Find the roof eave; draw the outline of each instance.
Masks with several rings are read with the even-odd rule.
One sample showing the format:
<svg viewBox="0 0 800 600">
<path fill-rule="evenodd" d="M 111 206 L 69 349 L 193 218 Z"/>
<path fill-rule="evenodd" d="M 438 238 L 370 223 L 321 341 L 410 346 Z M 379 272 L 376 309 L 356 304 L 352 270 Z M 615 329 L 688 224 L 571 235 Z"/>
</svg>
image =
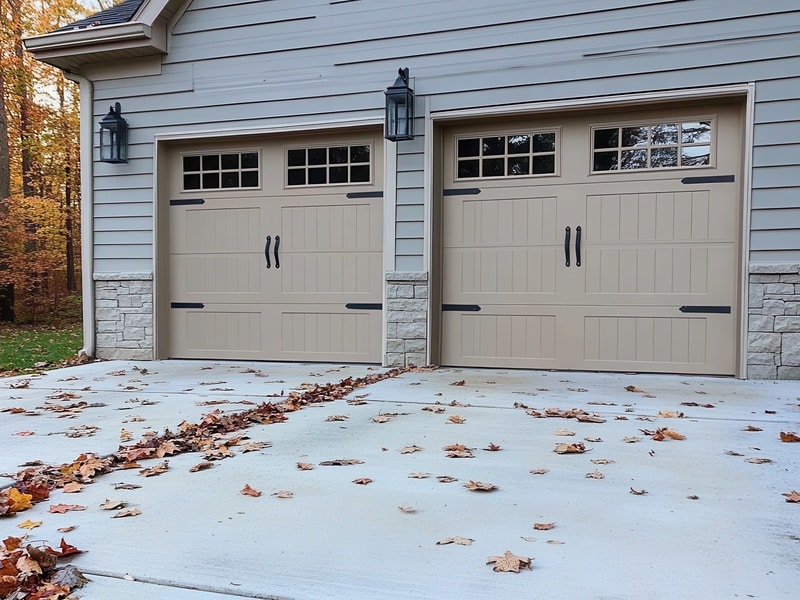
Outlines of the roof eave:
<svg viewBox="0 0 800 600">
<path fill-rule="evenodd" d="M 153 26 L 140 22 L 131 22 L 49 33 L 24 40 L 26 48 L 39 60 L 65 70 L 73 70 L 80 65 L 114 58 L 121 55 L 130 57 L 132 53 L 143 55 L 167 53 L 167 33 L 163 21 L 159 21 Z"/>
</svg>

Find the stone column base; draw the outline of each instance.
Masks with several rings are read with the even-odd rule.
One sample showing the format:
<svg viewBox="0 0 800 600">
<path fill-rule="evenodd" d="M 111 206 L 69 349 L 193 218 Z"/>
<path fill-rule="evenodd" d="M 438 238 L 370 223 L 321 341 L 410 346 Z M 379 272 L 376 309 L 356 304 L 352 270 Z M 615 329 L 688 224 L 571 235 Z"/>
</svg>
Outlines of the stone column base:
<svg viewBox="0 0 800 600">
<path fill-rule="evenodd" d="M 386 311 L 387 345 L 384 356 L 384 366 L 403 367 L 412 365 L 421 366 L 427 364 L 428 290 L 428 274 L 424 272 L 389 272 L 385 274 L 386 288 Z"/>
<path fill-rule="evenodd" d="M 105 359 L 150 360 L 154 359 L 153 312 L 153 273 L 100 273 L 94 275 L 96 304 L 95 305 L 96 357 Z"/>
<path fill-rule="evenodd" d="M 800 380 L 800 264 L 787 263 L 779 264 L 751 263 L 749 271 L 749 295 L 747 377 L 753 379 L 777 379 Z"/>
</svg>

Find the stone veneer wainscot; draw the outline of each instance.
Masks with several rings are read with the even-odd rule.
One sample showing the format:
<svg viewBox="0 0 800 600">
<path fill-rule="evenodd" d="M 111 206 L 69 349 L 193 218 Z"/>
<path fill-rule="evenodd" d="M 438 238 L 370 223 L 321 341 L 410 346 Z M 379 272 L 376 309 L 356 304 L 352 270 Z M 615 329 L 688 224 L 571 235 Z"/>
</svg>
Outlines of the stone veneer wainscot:
<svg viewBox="0 0 800 600">
<path fill-rule="evenodd" d="M 427 364 L 428 297 L 429 298 L 428 276 L 427 272 L 388 272 L 385 277 L 386 283 L 386 311 L 387 345 L 384 362 L 386 366 L 401 367 L 413 365 L 420 366 Z"/>
<path fill-rule="evenodd" d="M 153 273 L 100 273 L 94 275 L 95 285 L 96 357 L 107 359 L 138 360 L 150 360 L 154 358 L 153 313 Z"/>
</svg>

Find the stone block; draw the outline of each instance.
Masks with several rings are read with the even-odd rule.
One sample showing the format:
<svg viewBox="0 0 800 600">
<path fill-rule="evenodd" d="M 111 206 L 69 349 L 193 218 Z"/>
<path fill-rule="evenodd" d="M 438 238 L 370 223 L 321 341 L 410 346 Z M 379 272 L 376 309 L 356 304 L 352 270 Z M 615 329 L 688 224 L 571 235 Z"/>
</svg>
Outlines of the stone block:
<svg viewBox="0 0 800 600">
<path fill-rule="evenodd" d="M 749 288 L 748 299 L 750 308 L 760 308 L 763 304 L 764 288 L 764 284 L 758 284 L 750 283 Z"/>
<path fill-rule="evenodd" d="M 97 353 L 98 358 L 112 360 L 153 360 L 153 350 L 148 348 L 98 348 Z"/>
<path fill-rule="evenodd" d="M 776 365 L 776 359 L 779 355 L 771 353 L 748 353 L 747 360 L 747 365 Z"/>
<path fill-rule="evenodd" d="M 785 315 L 785 302 L 782 300 L 764 300 L 762 308 L 761 313 L 765 315 Z"/>
<path fill-rule="evenodd" d="M 780 278 L 780 282 L 785 283 L 789 283 L 800 284 L 800 275 L 781 275 Z"/>
<path fill-rule="evenodd" d="M 117 321 L 121 319 L 121 314 L 119 310 L 115 308 L 97 308 L 95 311 L 95 319 L 99 321 Z"/>
<path fill-rule="evenodd" d="M 404 353 L 406 348 L 406 344 L 405 340 L 399 339 L 388 339 L 387 342 L 387 353 Z"/>
<path fill-rule="evenodd" d="M 117 299 L 96 299 L 95 304 L 96 308 L 115 308 L 119 305 Z"/>
<path fill-rule="evenodd" d="M 747 374 L 749 379 L 762 379 L 773 380 L 777 378 L 777 371 L 778 367 L 765 365 L 748 365 Z"/>
<path fill-rule="evenodd" d="M 118 297 L 118 293 L 116 288 L 110 287 L 105 285 L 101 286 L 97 285 L 95 293 L 95 297 L 97 301 L 102 300 L 114 300 Z"/>
<path fill-rule="evenodd" d="M 117 342 L 117 336 L 115 332 L 104 332 L 96 334 L 96 346 L 99 347 L 114 348 Z"/>
<path fill-rule="evenodd" d="M 427 301 L 424 299 L 414 299 L 410 297 L 405 298 L 400 298 L 387 301 L 387 309 L 394 311 L 427 311 Z M 413 294 L 413 288 L 411 293 Z"/>
<path fill-rule="evenodd" d="M 396 337 L 404 340 L 417 339 L 425 339 L 427 332 L 427 327 L 425 322 L 412 322 L 410 323 L 397 323 L 397 333 Z"/>
<path fill-rule="evenodd" d="M 397 322 L 388 322 L 386 328 L 386 332 L 387 338 L 397 338 Z"/>
<path fill-rule="evenodd" d="M 386 296 L 387 300 L 397 298 L 398 288 L 399 286 L 396 284 L 387 284 L 386 289 Z"/>
<path fill-rule="evenodd" d="M 794 284 L 786 283 L 772 283 L 770 284 L 765 284 L 764 289 L 765 295 L 794 295 L 795 291 L 794 288 Z"/>
<path fill-rule="evenodd" d="M 775 316 L 774 331 L 777 332 L 800 332 L 800 317 L 796 316 Z"/>
<path fill-rule="evenodd" d="M 781 352 L 781 334 L 777 333 L 769 333 L 751 332 L 748 336 L 748 347 L 747 349 L 749 353 L 777 353 Z"/>
<path fill-rule="evenodd" d="M 405 351 L 408 353 L 420 353 L 424 354 L 427 348 L 427 341 L 424 339 L 414 339 L 405 341 Z"/>
<path fill-rule="evenodd" d="M 428 285 L 414 285 L 414 297 L 421 299 L 428 299 L 429 295 Z"/>
<path fill-rule="evenodd" d="M 781 363 L 784 366 L 800 366 L 800 333 L 786 333 L 782 335 L 782 340 Z"/>
<path fill-rule="evenodd" d="M 770 283 L 780 283 L 780 275 L 774 274 L 776 275 L 750 275 L 749 279 L 750 283 L 763 283 L 761 284 Z"/>
<path fill-rule="evenodd" d="M 143 327 L 126 327 L 123 332 L 124 340 L 129 341 L 134 340 L 139 341 L 144 340 L 145 336 L 145 332 Z"/>
<path fill-rule="evenodd" d="M 98 321 L 96 324 L 96 333 L 111 333 L 116 332 L 120 322 L 114 321 Z"/>
<path fill-rule="evenodd" d="M 751 332 L 773 332 L 774 322 L 777 317 L 768 315 L 767 316 L 761 315 L 750 315 L 748 322 L 748 330 Z"/>
<path fill-rule="evenodd" d="M 386 353 L 384 361 L 385 366 L 390 367 L 405 367 L 405 353 Z"/>
<path fill-rule="evenodd" d="M 800 264 L 794 263 L 751 263 L 749 267 L 749 273 L 770 274 L 783 274 L 800 273 Z"/>
<path fill-rule="evenodd" d="M 415 282 L 424 283 L 428 281 L 428 272 L 412 272 L 394 271 L 385 273 L 385 280 L 388 282 Z"/>
<path fill-rule="evenodd" d="M 152 293 L 152 282 L 148 281 L 131 281 L 129 284 L 129 293 L 134 294 Z"/>
<path fill-rule="evenodd" d="M 426 366 L 426 355 L 423 353 L 407 353 L 405 357 L 406 359 L 406 366 Z"/>
<path fill-rule="evenodd" d="M 406 311 L 396 310 L 387 310 L 386 316 L 387 322 L 393 323 L 408 322 L 413 321 L 412 317 L 412 313 Z"/>
<path fill-rule="evenodd" d="M 777 378 L 783 380 L 800 380 L 800 367 L 786 366 L 780 366 L 777 370 Z"/>
<path fill-rule="evenodd" d="M 151 327 L 153 324 L 153 317 L 151 313 L 128 313 L 126 312 L 124 316 L 124 322 L 126 327 Z"/>
<path fill-rule="evenodd" d="M 785 302 L 785 315 L 800 315 L 800 302 Z"/>
</svg>

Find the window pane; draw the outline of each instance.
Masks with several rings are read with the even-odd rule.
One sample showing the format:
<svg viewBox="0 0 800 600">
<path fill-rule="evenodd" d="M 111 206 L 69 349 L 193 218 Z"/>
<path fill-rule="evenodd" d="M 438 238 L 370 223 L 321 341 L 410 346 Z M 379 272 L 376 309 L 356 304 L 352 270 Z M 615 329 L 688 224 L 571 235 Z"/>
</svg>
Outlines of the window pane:
<svg viewBox="0 0 800 600">
<path fill-rule="evenodd" d="M 458 161 L 458 178 L 475 178 L 479 177 L 479 160 L 475 159 L 473 160 L 464 160 Z"/>
<path fill-rule="evenodd" d="M 496 159 L 483 159 L 483 177 L 503 176 L 505 174 L 504 167 L 505 160 L 501 158 Z"/>
<path fill-rule="evenodd" d="M 183 171 L 200 171 L 200 156 L 183 156 Z"/>
<path fill-rule="evenodd" d="M 682 166 L 695 166 L 710 165 L 710 146 L 691 146 L 682 148 L 681 163 Z"/>
<path fill-rule="evenodd" d="M 366 163 L 370 162 L 370 145 L 361 145 L 359 146 L 350 146 L 350 163 Z"/>
<path fill-rule="evenodd" d="M 610 171 L 618 169 L 618 155 L 616 151 L 611 152 L 594 152 L 594 158 L 593 171 Z"/>
<path fill-rule="evenodd" d="M 622 129 L 622 147 L 646 146 L 648 142 L 648 127 L 627 127 Z"/>
<path fill-rule="evenodd" d="M 204 155 L 202 158 L 202 166 L 203 170 L 219 170 L 219 155 Z"/>
<path fill-rule="evenodd" d="M 535 134 L 533 137 L 533 153 L 548 152 L 555 152 L 555 133 L 545 133 L 543 134 Z"/>
<path fill-rule="evenodd" d="M 223 172 L 222 175 L 222 188 L 239 188 L 239 172 Z"/>
<path fill-rule="evenodd" d="M 183 186 L 185 190 L 195 190 L 200 189 L 200 174 L 188 174 L 183 176 Z"/>
<path fill-rule="evenodd" d="M 508 154 L 528 154 L 530 151 L 530 136 L 526 135 L 513 135 L 508 137 Z"/>
<path fill-rule="evenodd" d="M 647 149 L 638 149 L 636 150 L 623 150 L 621 154 L 621 165 L 622 169 L 644 169 L 648 167 L 647 160 Z"/>
<path fill-rule="evenodd" d="M 619 135 L 619 128 L 614 128 L 612 129 L 603 129 L 594 131 L 594 142 L 593 149 L 612 148 L 616 148 L 618 145 Z M 605 171 L 609 169 L 601 169 Z"/>
<path fill-rule="evenodd" d="M 241 154 L 241 168 L 258 168 L 258 153 L 253 152 L 251 153 L 245 153 Z"/>
<path fill-rule="evenodd" d="M 301 168 L 302 169 L 288 169 L 288 185 L 305 185 L 306 182 L 305 169 Z"/>
<path fill-rule="evenodd" d="M 678 140 L 678 128 L 677 124 L 659 124 L 651 126 L 652 142 L 653 145 L 658 145 L 677 144 Z"/>
<path fill-rule="evenodd" d="M 370 169 L 369 165 L 357 165 L 350 167 L 350 182 L 354 183 L 359 182 L 370 182 Z"/>
<path fill-rule="evenodd" d="M 711 125 L 709 121 L 697 122 L 683 123 L 681 127 L 682 131 L 682 143 L 710 143 L 711 139 Z"/>
<path fill-rule="evenodd" d="M 326 164 L 327 160 L 327 148 L 309 148 L 308 151 L 308 165 L 317 165 Z"/>
<path fill-rule="evenodd" d="M 222 169 L 239 169 L 239 154 L 223 154 L 221 158 Z"/>
<path fill-rule="evenodd" d="M 544 155 L 542 156 L 534 156 L 533 161 L 533 175 L 546 174 L 555 174 L 555 155 Z"/>
<path fill-rule="evenodd" d="M 508 166 L 507 173 L 512 176 L 523 175 L 528 175 L 530 172 L 530 157 L 514 157 L 512 158 L 508 158 Z"/>
<path fill-rule="evenodd" d="M 288 166 L 306 166 L 306 153 L 305 149 L 292 149 L 287 151 L 287 158 Z"/>
<path fill-rule="evenodd" d="M 490 137 L 482 139 L 483 147 L 483 155 L 487 156 L 504 154 L 504 137 Z"/>
<path fill-rule="evenodd" d="M 202 187 L 205 189 L 216 189 L 220 187 L 219 178 L 219 173 L 204 173 L 202 177 Z"/>
<path fill-rule="evenodd" d="M 339 166 L 337 167 L 330 167 L 329 172 L 329 183 L 346 183 L 348 180 L 348 166 Z"/>
<path fill-rule="evenodd" d="M 674 167 L 678 166 L 678 153 L 676 147 L 669 147 L 665 148 L 653 148 L 651 151 L 651 167 Z"/>
<path fill-rule="evenodd" d="M 311 185 L 316 185 L 323 184 L 327 183 L 327 169 L 324 167 L 317 167 L 313 168 L 308 168 L 308 183 Z"/>
<path fill-rule="evenodd" d="M 332 147 L 328 149 L 329 155 L 329 164 L 340 164 L 348 162 L 348 147 Z"/>
<path fill-rule="evenodd" d="M 464 139 L 458 140 L 458 158 L 478 156 L 480 151 L 480 140 L 476 138 L 474 139 Z"/>
<path fill-rule="evenodd" d="M 247 187 L 247 188 L 259 186 L 259 176 L 258 171 L 243 171 L 241 174 L 241 187 Z"/>
</svg>

